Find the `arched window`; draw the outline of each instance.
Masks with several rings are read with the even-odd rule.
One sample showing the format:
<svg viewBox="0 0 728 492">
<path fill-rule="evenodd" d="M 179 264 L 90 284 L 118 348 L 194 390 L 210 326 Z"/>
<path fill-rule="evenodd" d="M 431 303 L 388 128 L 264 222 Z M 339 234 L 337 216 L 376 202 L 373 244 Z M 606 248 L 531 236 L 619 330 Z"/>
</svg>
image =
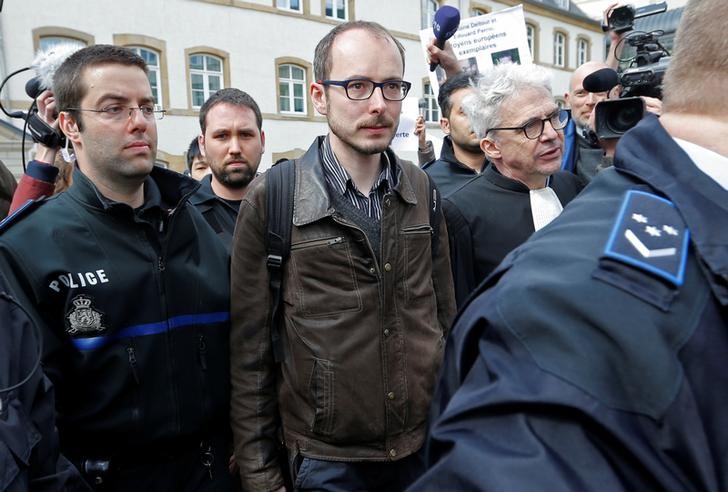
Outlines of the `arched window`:
<svg viewBox="0 0 728 492">
<path fill-rule="evenodd" d="M 432 25 L 435 13 L 439 7 L 438 1 L 434 0 L 421 0 L 421 20 L 422 24 L 421 26 L 423 29 L 432 27 Z"/>
<path fill-rule="evenodd" d="M 147 63 L 148 71 L 148 76 L 152 91 L 152 93 L 155 103 L 162 105 L 162 86 L 161 71 L 160 54 L 156 51 L 145 47 L 133 46 L 129 46 L 128 48 L 138 54 Z"/>
<path fill-rule="evenodd" d="M 294 64 L 280 64 L 278 68 L 279 109 L 280 113 L 298 114 L 307 115 L 306 92 L 307 84 L 305 68 Z"/>
<path fill-rule="evenodd" d="M 440 109 L 430 83 L 429 81 L 425 81 L 423 85 L 423 90 L 424 98 L 427 103 L 424 116 L 426 122 L 439 122 L 440 116 Z"/>
<path fill-rule="evenodd" d="M 223 87 L 223 73 L 224 59 L 210 54 L 202 53 L 195 53 L 188 55 L 188 63 L 191 97 L 191 103 L 193 108 L 199 108 L 213 94 Z"/>
<path fill-rule="evenodd" d="M 553 59 L 554 66 L 559 67 L 566 67 L 566 36 L 563 32 L 557 31 L 554 34 Z"/>
<path fill-rule="evenodd" d="M 346 21 L 349 19 L 349 0 L 325 0 L 325 4 L 324 8 L 326 17 L 337 20 Z"/>
<path fill-rule="evenodd" d="M 590 60 L 590 45 L 589 40 L 580 37 L 577 41 L 577 60 L 576 64 L 579 66 L 585 63 Z"/>
</svg>

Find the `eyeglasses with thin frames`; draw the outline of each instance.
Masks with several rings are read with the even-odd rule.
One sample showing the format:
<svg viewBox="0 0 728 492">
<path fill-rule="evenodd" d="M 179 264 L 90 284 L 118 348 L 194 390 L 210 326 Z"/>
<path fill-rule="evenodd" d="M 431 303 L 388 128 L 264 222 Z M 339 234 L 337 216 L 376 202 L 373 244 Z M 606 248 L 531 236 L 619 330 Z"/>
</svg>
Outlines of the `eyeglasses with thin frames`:
<svg viewBox="0 0 728 492">
<path fill-rule="evenodd" d="M 132 118 L 134 111 L 138 110 L 146 120 L 162 120 L 167 111 L 156 105 L 144 105 L 137 107 L 127 107 L 119 105 L 113 105 L 100 109 L 76 108 L 67 108 L 66 111 L 76 111 L 91 112 L 99 114 L 104 119 L 110 121 L 122 121 L 126 119 Z"/>
<path fill-rule="evenodd" d="M 521 130 L 528 139 L 534 140 L 540 138 L 543 133 L 545 127 L 545 123 L 548 121 L 554 130 L 563 130 L 568 124 L 570 117 L 570 111 L 559 109 L 546 118 L 542 119 L 534 119 L 527 122 L 523 125 L 515 127 L 499 127 L 491 128 L 486 131 L 486 136 L 490 131 L 503 130 Z"/>
<path fill-rule="evenodd" d="M 370 99 L 376 88 L 380 88 L 384 99 L 392 101 L 401 101 L 406 97 L 411 87 L 411 83 L 403 80 L 389 80 L 381 82 L 377 82 L 367 79 L 349 79 L 345 80 L 320 80 L 316 82 L 325 86 L 339 86 L 344 88 L 348 98 L 357 101 Z"/>
</svg>

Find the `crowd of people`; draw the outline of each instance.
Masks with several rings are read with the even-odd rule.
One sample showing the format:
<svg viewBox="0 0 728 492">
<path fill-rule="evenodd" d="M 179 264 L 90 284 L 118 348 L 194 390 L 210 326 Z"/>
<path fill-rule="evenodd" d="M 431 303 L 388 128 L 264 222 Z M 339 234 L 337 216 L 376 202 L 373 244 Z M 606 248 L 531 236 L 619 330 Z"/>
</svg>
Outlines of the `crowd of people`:
<svg viewBox="0 0 728 492">
<path fill-rule="evenodd" d="M 144 60 L 125 48 L 99 44 L 73 52 L 55 73 L 53 89 L 38 97 L 39 114 L 66 138 L 64 147 L 38 145 L 34 159 L 8 199 L 10 215 L 0 226 L 0 490 L 197 491 L 609 490 L 728 491 L 727 374 L 728 236 L 728 162 L 726 102 L 706 95 L 725 93 L 727 43 L 719 23 L 728 6 L 718 0 L 690 0 L 682 18 L 661 101 L 646 99 L 647 117 L 616 141 L 601 141 L 593 136 L 595 106 L 614 92 L 585 93 L 584 78 L 609 65 L 590 61 L 573 72 L 565 111 L 555 103 L 548 75 L 541 67 L 501 64 L 476 75 L 461 73 L 451 49 L 430 43 L 427 56 L 448 74 L 438 93 L 445 139 L 438 159 L 421 132 L 421 166 L 400 159 L 390 148 L 410 85 L 406 80 L 404 48 L 385 27 L 369 21 L 339 23 L 316 45 L 310 98 L 330 128 L 299 158 L 276 164 L 275 172 L 257 173 L 266 143 L 261 112 L 252 96 L 234 87 L 215 92 L 200 108 L 200 132 L 187 149 L 188 176 L 155 166 L 158 118 Z"/>
</svg>

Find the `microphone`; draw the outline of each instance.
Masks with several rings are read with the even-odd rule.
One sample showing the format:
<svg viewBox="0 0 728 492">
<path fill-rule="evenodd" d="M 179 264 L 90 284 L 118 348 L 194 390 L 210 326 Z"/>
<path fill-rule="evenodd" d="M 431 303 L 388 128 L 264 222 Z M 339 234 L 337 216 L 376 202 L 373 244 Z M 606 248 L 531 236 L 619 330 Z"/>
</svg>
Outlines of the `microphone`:
<svg viewBox="0 0 728 492">
<path fill-rule="evenodd" d="M 586 91 L 594 93 L 601 92 L 606 92 L 610 90 L 615 86 L 619 84 L 619 75 L 613 68 L 602 68 L 585 77 L 583 81 L 583 87 Z"/>
<path fill-rule="evenodd" d="M 445 43 L 448 39 L 454 35 L 459 26 L 460 18 L 460 14 L 458 8 L 446 5 L 439 8 L 434 15 L 433 24 L 433 33 L 436 40 L 435 45 L 440 49 L 444 49 Z M 430 72 L 435 70 L 437 63 L 430 63 Z"/>
<path fill-rule="evenodd" d="M 36 55 L 30 67 L 35 71 L 36 75 L 26 83 L 25 90 L 29 97 L 35 99 L 45 90 L 52 89 L 53 85 L 53 78 L 57 70 L 70 55 L 79 50 L 81 46 L 75 44 L 64 43 L 53 46 L 46 50 L 40 50 Z"/>
</svg>

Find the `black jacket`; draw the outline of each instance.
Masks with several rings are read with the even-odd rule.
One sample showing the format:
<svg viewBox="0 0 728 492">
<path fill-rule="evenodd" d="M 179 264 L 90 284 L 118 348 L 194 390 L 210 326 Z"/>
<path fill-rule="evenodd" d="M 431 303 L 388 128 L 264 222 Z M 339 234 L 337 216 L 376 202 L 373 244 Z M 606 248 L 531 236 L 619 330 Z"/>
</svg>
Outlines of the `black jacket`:
<svg viewBox="0 0 728 492">
<path fill-rule="evenodd" d="M 728 491 L 728 370 L 728 253 L 728 192 L 702 172 L 651 115 L 620 139 L 613 169 L 604 170 L 562 214 L 510 255 L 487 282 L 491 288 L 474 298 L 456 322 L 446 348 L 444 368 L 433 408 L 430 450 L 431 471 L 411 490 L 543 490 L 546 483 L 551 491 Z"/>
<path fill-rule="evenodd" d="M 465 184 L 443 200 L 443 209 L 449 233 L 451 260 L 457 303 L 460 307 L 473 290 L 501 261 L 508 253 L 527 240 L 534 231 L 529 190 L 523 183 L 503 176 L 491 163 L 483 173 Z M 564 207 L 583 189 L 584 182 L 575 175 L 565 172 L 557 172 L 549 178 L 549 185 L 555 192 Z"/>
<path fill-rule="evenodd" d="M 80 490 L 90 490 L 76 470 L 59 452 L 58 436 L 55 427 L 54 393 L 51 383 L 44 375 L 40 363 L 40 333 L 25 311 L 4 289 L 4 281 L 0 276 L 0 318 L 3 326 L 0 330 L 0 490 L 10 492 Z"/>
<path fill-rule="evenodd" d="M 211 183 L 212 175 L 207 175 L 200 182 L 200 186 L 191 196 L 189 201 L 193 205 L 200 211 L 204 218 L 217 234 L 229 252 L 231 246 L 233 233 L 239 208 L 237 208 L 215 194 L 212 188 Z"/>
<path fill-rule="evenodd" d="M 44 368 L 56 387 L 61 449 L 70 456 L 103 457 L 132 454 L 227 428 L 229 393 L 228 384 L 229 259 L 221 243 L 196 209 L 186 202 L 197 185 L 193 180 L 156 166 L 145 183 L 145 204 L 138 209 L 106 200 L 80 171 L 76 170 L 70 190 L 39 203 L 30 215 L 19 212 L 0 231 L 0 270 L 21 302 L 43 329 Z"/>
<path fill-rule="evenodd" d="M 478 173 L 466 165 L 459 162 L 455 157 L 451 138 L 447 135 L 443 140 L 440 157 L 438 160 L 425 164 L 422 168 L 432 179 L 443 197 L 447 197 L 450 193 L 478 175 Z M 483 169 L 488 164 L 484 157 Z"/>
</svg>

